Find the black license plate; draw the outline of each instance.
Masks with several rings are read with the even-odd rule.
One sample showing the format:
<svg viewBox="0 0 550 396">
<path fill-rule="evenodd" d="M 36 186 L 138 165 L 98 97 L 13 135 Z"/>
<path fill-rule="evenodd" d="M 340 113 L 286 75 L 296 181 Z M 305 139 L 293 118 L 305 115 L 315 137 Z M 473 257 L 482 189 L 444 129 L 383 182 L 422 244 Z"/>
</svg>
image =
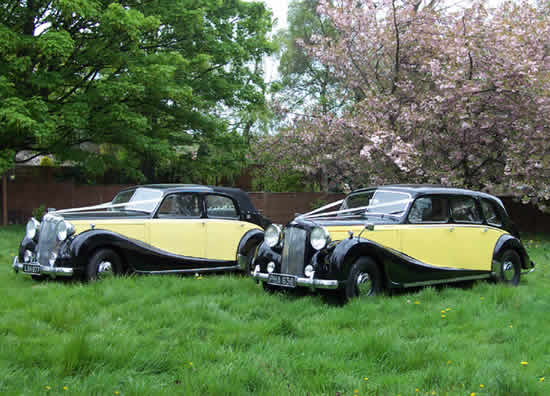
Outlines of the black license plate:
<svg viewBox="0 0 550 396">
<path fill-rule="evenodd" d="M 295 288 L 296 286 L 296 277 L 294 276 L 275 274 L 269 274 L 268 280 L 268 284 L 269 284 L 286 287 Z"/>
<path fill-rule="evenodd" d="M 23 272 L 28 273 L 35 274 L 39 274 L 40 272 L 40 267 L 39 265 L 29 264 L 24 264 L 23 267 Z"/>
</svg>

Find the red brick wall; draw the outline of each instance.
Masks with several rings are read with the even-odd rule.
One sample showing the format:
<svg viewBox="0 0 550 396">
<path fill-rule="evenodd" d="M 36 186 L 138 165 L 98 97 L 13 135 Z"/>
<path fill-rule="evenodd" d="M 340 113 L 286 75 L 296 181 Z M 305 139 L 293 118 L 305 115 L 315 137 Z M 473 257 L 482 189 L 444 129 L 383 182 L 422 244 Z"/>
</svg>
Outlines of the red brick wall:
<svg viewBox="0 0 550 396">
<path fill-rule="evenodd" d="M 32 214 L 32 210 L 43 204 L 47 207 L 52 207 L 58 209 L 87 206 L 110 201 L 116 193 L 127 186 L 123 185 L 78 185 L 70 181 L 58 181 L 55 169 L 31 167 L 18 170 L 15 180 L 8 182 L 8 213 L 9 223 L 24 224 Z M 274 222 L 285 224 L 294 218 L 296 213 L 305 213 L 312 210 L 314 203 L 324 204 L 336 201 L 343 198 L 344 194 L 307 192 L 289 193 L 251 192 L 249 194 L 253 203 L 264 215 Z M 530 205 L 524 205 L 508 197 L 502 199 L 511 217 L 522 232 L 550 232 L 550 214 L 541 212 L 536 208 Z"/>
</svg>

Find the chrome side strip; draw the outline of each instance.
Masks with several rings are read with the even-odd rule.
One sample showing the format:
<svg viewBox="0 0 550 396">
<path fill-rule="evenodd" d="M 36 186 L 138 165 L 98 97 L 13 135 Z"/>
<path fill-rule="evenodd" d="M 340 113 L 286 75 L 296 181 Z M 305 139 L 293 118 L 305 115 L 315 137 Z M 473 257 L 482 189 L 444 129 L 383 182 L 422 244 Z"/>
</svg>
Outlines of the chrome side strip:
<svg viewBox="0 0 550 396">
<path fill-rule="evenodd" d="M 203 268 L 186 269 L 170 270 L 159 270 L 151 271 L 135 270 L 134 273 L 147 274 L 167 274 L 190 273 L 195 273 L 214 272 L 219 271 L 238 270 L 240 265 L 234 265 L 232 266 L 217 267 Z"/>
<path fill-rule="evenodd" d="M 431 285 L 456 282 L 462 281 L 477 280 L 491 278 L 492 276 L 491 272 L 486 274 L 468 276 L 437 280 L 427 281 L 408 283 L 403 283 L 402 286 L 405 287 L 428 286 Z"/>
</svg>

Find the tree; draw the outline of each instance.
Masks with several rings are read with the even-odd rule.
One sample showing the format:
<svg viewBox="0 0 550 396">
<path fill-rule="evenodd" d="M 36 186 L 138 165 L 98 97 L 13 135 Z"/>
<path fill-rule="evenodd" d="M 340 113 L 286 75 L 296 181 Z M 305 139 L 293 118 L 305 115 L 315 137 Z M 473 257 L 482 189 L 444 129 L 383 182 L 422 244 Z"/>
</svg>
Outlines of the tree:
<svg viewBox="0 0 550 396">
<path fill-rule="evenodd" d="M 318 9 L 320 15 L 329 18 L 339 34 L 336 38 L 321 37 L 306 49 L 344 81 L 356 100 L 344 111 L 324 113 L 318 107 L 295 122 L 291 132 L 296 136 L 292 143 L 280 148 L 289 159 L 297 158 L 313 170 L 337 156 L 339 167 L 328 169 L 334 183 L 347 182 L 352 186 L 400 181 L 415 182 L 432 182 L 490 190 L 497 193 L 506 191 L 533 202 L 547 200 L 550 193 L 545 184 L 550 166 L 550 21 L 542 10 L 525 1 L 519 4 L 508 2 L 495 9 L 489 9 L 480 2 L 462 10 L 446 9 L 438 2 L 386 0 L 380 2 L 344 0 L 332 3 L 323 0 Z"/>
<path fill-rule="evenodd" d="M 97 175 L 115 167 L 135 178 L 155 179 L 162 170 L 157 169 L 158 163 L 168 164 L 172 161 L 186 161 L 190 169 L 199 163 L 213 161 L 209 153 L 221 151 L 205 149 L 216 144 L 241 146 L 242 140 L 238 128 L 229 128 L 230 123 L 239 124 L 239 114 L 265 105 L 262 69 L 255 66 L 274 48 L 267 35 L 271 28 L 271 19 L 263 4 L 236 0 L 161 0 L 149 2 L 134 0 L 115 1 L 107 0 L 22 0 L 3 3 L 0 8 L 0 155 L 2 168 L 13 165 L 15 152 L 29 150 L 35 155 L 53 153 L 58 161 L 74 161 Z M 173 148 L 200 146 L 197 154 Z M 243 154 L 230 161 L 243 162 Z M 100 149 L 90 151 L 90 144 Z"/>
</svg>

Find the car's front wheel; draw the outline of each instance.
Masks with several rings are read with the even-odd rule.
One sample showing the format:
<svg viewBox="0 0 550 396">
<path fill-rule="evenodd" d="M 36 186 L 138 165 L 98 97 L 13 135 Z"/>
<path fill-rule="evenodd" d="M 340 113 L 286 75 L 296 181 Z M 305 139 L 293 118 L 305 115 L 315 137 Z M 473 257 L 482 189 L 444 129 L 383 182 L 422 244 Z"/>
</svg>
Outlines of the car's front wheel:
<svg viewBox="0 0 550 396">
<path fill-rule="evenodd" d="M 499 282 L 515 286 L 519 284 L 521 275 L 521 259 L 518 253 L 515 250 L 509 249 L 504 251 L 499 261 L 500 265 L 499 271 L 497 275 Z"/>
<path fill-rule="evenodd" d="M 95 252 L 90 259 L 86 268 L 84 279 L 87 281 L 92 281 L 105 279 L 113 276 L 122 274 L 123 271 L 122 262 L 118 254 L 113 249 L 103 248 Z"/>
<path fill-rule="evenodd" d="M 343 291 L 344 296 L 346 300 L 353 298 L 367 296 L 374 296 L 380 294 L 383 289 L 383 282 L 382 275 L 378 266 L 372 258 L 368 257 L 359 257 L 353 264 L 349 272 L 345 288 Z"/>
</svg>

